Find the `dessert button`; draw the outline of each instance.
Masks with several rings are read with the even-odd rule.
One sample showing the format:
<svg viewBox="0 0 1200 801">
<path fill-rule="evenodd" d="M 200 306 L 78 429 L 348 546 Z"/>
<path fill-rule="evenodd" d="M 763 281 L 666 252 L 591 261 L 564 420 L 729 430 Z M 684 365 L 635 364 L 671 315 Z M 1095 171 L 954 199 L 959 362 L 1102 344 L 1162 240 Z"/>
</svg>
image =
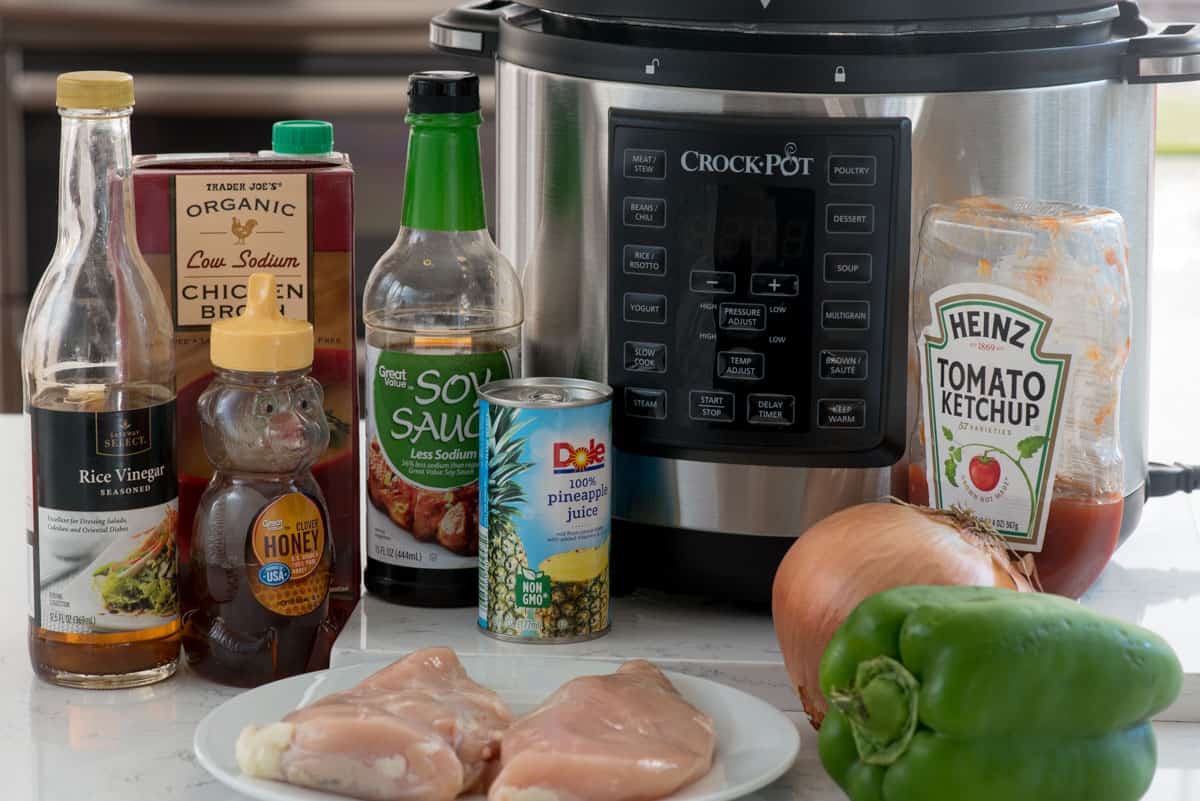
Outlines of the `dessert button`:
<svg viewBox="0 0 1200 801">
<path fill-rule="evenodd" d="M 874 232 L 875 224 L 875 210 L 873 205 L 867 204 L 827 204 L 826 209 L 826 230 L 830 233 L 855 234 L 870 234 Z"/>
</svg>

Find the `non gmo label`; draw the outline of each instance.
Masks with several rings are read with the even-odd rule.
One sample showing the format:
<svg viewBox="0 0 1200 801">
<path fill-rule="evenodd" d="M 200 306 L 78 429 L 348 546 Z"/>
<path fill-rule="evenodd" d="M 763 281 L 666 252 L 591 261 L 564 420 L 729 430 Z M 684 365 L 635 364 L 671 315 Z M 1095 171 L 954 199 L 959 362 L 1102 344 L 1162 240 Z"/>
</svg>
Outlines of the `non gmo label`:
<svg viewBox="0 0 1200 801">
<path fill-rule="evenodd" d="M 247 277 L 254 272 L 269 272 L 275 275 L 281 311 L 287 318 L 311 320 L 311 230 L 308 175 L 271 173 L 267 174 L 192 175 L 180 174 L 172 177 L 173 217 L 173 298 L 177 327 L 208 327 L 214 320 L 237 317 L 244 307 Z"/>
<path fill-rule="evenodd" d="M 989 522 L 1019 550 L 1040 551 L 1055 480 L 1056 446 L 1064 399 L 1069 389 L 1071 354 L 1045 352 L 1045 343 L 1054 321 L 1042 305 L 1025 295 L 989 285 L 968 285 L 946 287 L 931 297 L 933 322 L 920 339 L 922 390 L 930 503 L 938 508 L 965 507 Z"/>
<path fill-rule="evenodd" d="M 288 616 L 298 616 L 310 613 L 324 602 L 329 590 L 331 563 L 325 517 L 319 505 L 305 493 L 293 492 L 277 498 L 266 505 L 254 519 L 247 541 L 247 572 L 252 593 L 258 602 L 271 611 Z"/>
</svg>

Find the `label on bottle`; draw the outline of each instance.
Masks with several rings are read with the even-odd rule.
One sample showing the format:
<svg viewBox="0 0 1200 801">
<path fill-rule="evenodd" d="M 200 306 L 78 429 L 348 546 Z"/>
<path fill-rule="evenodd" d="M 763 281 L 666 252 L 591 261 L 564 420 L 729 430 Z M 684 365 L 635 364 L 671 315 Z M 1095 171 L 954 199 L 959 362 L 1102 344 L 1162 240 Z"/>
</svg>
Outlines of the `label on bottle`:
<svg viewBox="0 0 1200 801">
<path fill-rule="evenodd" d="M 995 285 L 957 284 L 945 288 L 931 296 L 932 322 L 920 337 L 922 403 L 930 504 L 939 509 L 962 507 L 991 523 L 1015 550 L 1040 552 L 1056 476 L 1059 430 L 1070 382 L 1072 354 L 1047 352 L 1045 342 L 1055 322 L 1048 309 L 1033 298 Z"/>
<path fill-rule="evenodd" d="M 104 412 L 65 411 L 34 408 L 30 410 L 33 481 L 30 530 L 33 619 L 41 629 L 104 638 L 134 631 L 176 625 L 178 615 L 176 530 L 178 509 L 174 451 L 174 402 L 135 410 Z"/>
<path fill-rule="evenodd" d="M 367 361 L 368 489 L 367 556 L 391 565 L 430 569 L 475 568 L 478 549 L 479 427 L 478 387 L 512 376 L 512 361 L 506 351 L 438 355 L 393 351 L 368 346 Z"/>
<path fill-rule="evenodd" d="M 328 544 L 325 518 L 319 505 L 305 493 L 293 492 L 277 498 L 266 505 L 253 520 L 247 540 L 246 568 L 249 586 L 256 600 L 269 611 L 288 616 L 299 616 L 307 614 L 318 608 L 328 596 L 331 574 L 331 561 L 325 558 Z"/>
<path fill-rule="evenodd" d="M 172 177 L 173 219 L 173 242 L 172 299 L 177 328 L 207 328 L 214 320 L 237 317 L 244 307 L 248 276 L 254 272 L 270 272 L 275 276 L 281 312 L 286 318 L 312 320 L 312 255 L 309 174 L 268 173 L 264 174 L 193 175 L 179 174 Z"/>
</svg>

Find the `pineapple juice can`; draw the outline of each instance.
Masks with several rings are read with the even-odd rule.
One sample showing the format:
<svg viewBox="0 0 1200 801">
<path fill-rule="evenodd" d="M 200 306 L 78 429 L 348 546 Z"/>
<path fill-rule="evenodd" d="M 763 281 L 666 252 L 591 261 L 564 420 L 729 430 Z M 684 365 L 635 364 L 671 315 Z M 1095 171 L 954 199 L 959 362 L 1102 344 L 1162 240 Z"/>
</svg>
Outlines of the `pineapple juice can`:
<svg viewBox="0 0 1200 801">
<path fill-rule="evenodd" d="M 523 378 L 492 382 L 480 388 L 479 627 L 486 633 L 504 640 L 540 643 L 565 643 L 592 639 L 607 632 L 610 621 L 609 559 L 611 528 L 611 387 L 600 383 L 567 378 Z"/>
</svg>

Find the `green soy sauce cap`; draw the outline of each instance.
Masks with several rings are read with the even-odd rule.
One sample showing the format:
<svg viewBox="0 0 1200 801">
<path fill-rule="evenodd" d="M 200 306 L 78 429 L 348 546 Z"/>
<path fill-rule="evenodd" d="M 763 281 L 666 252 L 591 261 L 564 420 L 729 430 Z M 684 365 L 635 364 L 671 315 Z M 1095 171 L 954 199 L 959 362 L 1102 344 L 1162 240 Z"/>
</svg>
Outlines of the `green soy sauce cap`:
<svg viewBox="0 0 1200 801">
<path fill-rule="evenodd" d="M 306 155 L 330 153 L 333 149 L 333 126 L 329 122 L 313 120 L 288 120 L 274 123 L 272 131 L 272 150 L 277 153 L 293 155 Z"/>
</svg>

